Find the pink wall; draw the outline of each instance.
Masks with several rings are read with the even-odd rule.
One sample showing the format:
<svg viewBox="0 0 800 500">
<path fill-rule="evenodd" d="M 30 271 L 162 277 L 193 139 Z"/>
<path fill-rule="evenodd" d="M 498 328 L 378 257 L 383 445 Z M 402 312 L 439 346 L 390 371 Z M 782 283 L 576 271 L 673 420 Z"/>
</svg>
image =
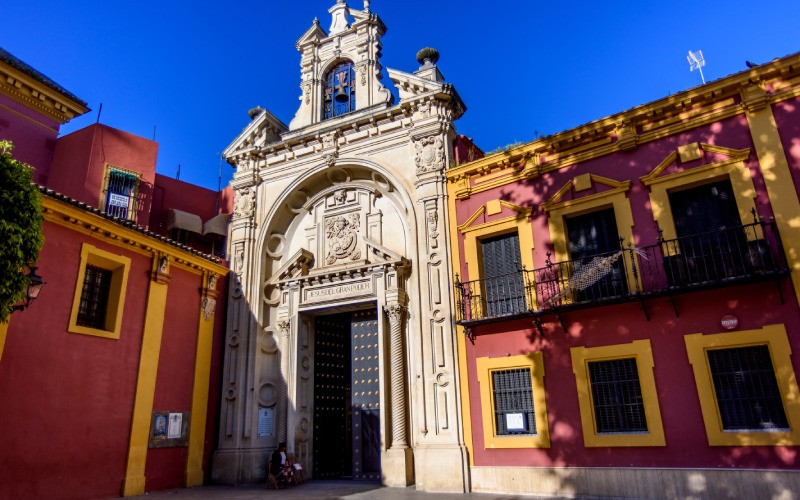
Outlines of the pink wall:
<svg viewBox="0 0 800 500">
<path fill-rule="evenodd" d="M 124 477 L 148 285 L 149 258 L 88 238 L 89 243 L 101 249 L 130 257 L 132 261 L 120 339 L 116 340 L 71 333 L 67 330 L 79 265 L 83 235 L 46 221 L 45 226 L 45 244 L 40 254 L 39 273 L 47 283 L 37 301 L 26 311 L 13 313 L 0 367 L 0 496 L 7 498 L 92 498 L 118 496 Z"/>
<path fill-rule="evenodd" d="M 779 283 L 787 303 L 782 304 L 775 283 L 751 284 L 677 296 L 679 318 L 666 298 L 647 300 L 649 322 L 638 303 L 598 307 L 564 313 L 565 331 L 554 316 L 545 316 L 545 334 L 541 334 L 530 319 L 499 322 L 471 328 L 477 337 L 474 345 L 468 342 L 466 350 L 472 423 L 472 452 L 477 466 L 703 467 L 798 468 L 800 461 L 795 447 L 709 447 L 693 375 L 682 337 L 694 333 L 718 333 L 723 330 L 718 322 L 725 313 L 739 317 L 739 330 L 757 329 L 769 324 L 784 323 L 792 345 L 800 345 L 800 312 L 790 280 L 785 279 Z M 657 243 L 657 225 L 650 210 L 649 191 L 640 180 L 680 146 L 697 141 L 734 149 L 752 149 L 747 162 L 757 194 L 754 204 L 759 214 L 766 217 L 773 215 L 745 116 L 740 115 L 639 146 L 630 152 L 619 152 L 553 171 L 536 178 L 473 194 L 469 199 L 456 201 L 456 222 L 461 225 L 490 200 L 499 199 L 518 205 L 535 207 L 530 218 L 534 249 L 520 249 L 531 253 L 535 267 L 544 267 L 548 252 L 553 250 L 548 224 L 548 214 L 539 207 L 575 176 L 590 173 L 620 181 L 632 180 L 628 194 L 634 221 L 633 233 L 636 247 Z M 655 363 L 654 371 L 667 447 L 620 447 L 584 448 L 576 386 L 569 349 L 576 346 L 591 347 L 626 343 L 641 339 L 650 339 Z M 481 402 L 474 359 L 522 354 L 542 350 L 545 374 L 545 387 L 551 443 L 551 449 L 484 449 Z M 800 187 L 800 138 L 799 99 L 776 105 L 775 114 L 797 186 Z M 464 255 L 464 236 L 459 234 L 462 281 L 479 278 L 479 269 L 469 268 Z M 727 158 L 704 152 L 704 159 L 669 167 L 662 175 Z M 568 193 L 562 200 L 586 196 L 609 189 L 596 185 L 588 190 Z M 500 214 L 480 217 L 473 225 L 508 217 L 517 213 L 505 208 Z M 792 359 L 796 371 L 800 371 L 800 356 Z"/>
<path fill-rule="evenodd" d="M 129 133 L 100 124 L 95 124 L 60 138 L 57 143 L 49 178 L 48 187 L 75 199 L 95 207 L 99 207 L 105 172 L 105 166 L 109 164 L 133 171 L 141 173 L 140 194 L 140 201 L 137 221 L 139 225 L 146 226 L 150 218 L 158 143 Z"/>
<path fill-rule="evenodd" d="M 201 276 L 172 267 L 169 286 L 154 400 L 153 411 L 190 412 L 192 408 L 192 396 L 194 376 L 194 360 L 196 352 L 198 321 L 200 310 L 200 295 L 196 292 L 201 286 Z M 156 491 L 165 489 L 182 487 L 184 483 L 188 447 L 173 447 L 171 448 L 153 448 L 148 451 L 146 466 L 146 491 Z"/>
<path fill-rule="evenodd" d="M 35 181 L 40 184 L 46 184 L 51 161 L 53 157 L 56 141 L 60 127 L 59 122 L 35 111 L 4 95 L 0 95 L 0 140 L 11 140 L 14 145 L 13 157 L 36 168 Z"/>
<path fill-rule="evenodd" d="M 683 336 L 692 333 L 720 333 L 719 320 L 725 314 L 732 314 L 740 319 L 739 330 L 758 329 L 767 324 L 785 323 L 792 345 L 800 343 L 800 313 L 793 299 L 782 305 L 774 284 L 765 283 L 684 295 L 677 298 L 679 318 L 666 298 L 651 300 L 647 304 L 651 319 L 647 321 L 638 303 L 593 308 L 564 314 L 567 331 L 562 328 L 554 316 L 547 317 L 544 336 L 527 319 L 472 328 L 476 338 L 474 346 L 467 341 L 468 374 L 473 434 L 472 452 L 477 466 L 698 467 L 762 467 L 786 469 L 797 468 L 800 463 L 795 447 L 710 447 L 707 440 L 692 369 L 688 361 Z M 577 393 L 569 349 L 578 346 L 592 347 L 627 343 L 642 339 L 650 339 L 654 360 L 654 373 L 667 447 L 584 447 Z M 525 354 L 532 351 L 542 351 L 545 374 L 544 380 L 551 444 L 551 449 L 484 449 L 480 395 L 474 358 Z M 792 284 L 785 279 L 781 284 L 784 297 L 793 298 Z M 793 362 L 796 371 L 800 371 L 800 359 L 794 355 Z"/>
<path fill-rule="evenodd" d="M 156 173 L 153 205 L 150 220 L 150 228 L 156 233 L 167 235 L 167 213 L 169 209 L 175 209 L 198 215 L 205 222 L 220 213 L 232 213 L 224 210 L 226 208 L 220 193 L 195 185 Z"/>
</svg>

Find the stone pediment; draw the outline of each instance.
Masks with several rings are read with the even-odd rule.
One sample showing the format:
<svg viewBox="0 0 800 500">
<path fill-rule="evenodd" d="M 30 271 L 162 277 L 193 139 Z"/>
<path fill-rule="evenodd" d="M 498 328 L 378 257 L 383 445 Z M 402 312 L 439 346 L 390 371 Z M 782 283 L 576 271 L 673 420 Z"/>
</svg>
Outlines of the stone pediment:
<svg viewBox="0 0 800 500">
<path fill-rule="evenodd" d="M 308 275 L 310 269 L 314 263 L 314 255 L 305 249 L 301 249 L 292 256 L 284 265 L 279 268 L 268 283 L 273 284 L 284 281 Z"/>
<path fill-rule="evenodd" d="M 266 110 L 262 110 L 241 133 L 222 153 L 226 159 L 254 150 L 280 140 L 282 134 L 288 131 L 288 127 L 280 120 Z"/>
<path fill-rule="evenodd" d="M 388 75 L 398 90 L 401 101 L 430 93 L 436 93 L 445 91 L 445 84 L 419 77 L 412 74 L 397 70 L 387 68 Z"/>
<path fill-rule="evenodd" d="M 750 149 L 735 149 L 703 143 L 694 142 L 681 146 L 671 153 L 663 160 L 648 174 L 639 179 L 647 186 L 665 179 L 674 174 L 666 173 L 672 167 L 676 167 L 679 163 L 683 164 L 698 160 L 704 160 L 705 165 L 714 165 L 731 161 L 735 162 L 747 159 L 750 155 Z"/>
<path fill-rule="evenodd" d="M 617 192 L 625 192 L 629 190 L 631 185 L 631 181 L 619 181 L 594 174 L 586 173 L 575 177 L 569 181 L 561 188 L 546 202 L 541 205 L 544 210 L 549 212 L 554 209 L 560 208 L 572 202 L 579 200 L 587 200 L 599 195 L 602 196 L 607 196 Z M 578 193 L 589 190 L 591 188 L 597 189 L 597 193 L 580 196 Z M 570 192 L 574 196 L 571 200 L 566 197 Z M 601 193 L 598 187 L 606 188 Z"/>
<path fill-rule="evenodd" d="M 303 46 L 309 44 L 315 44 L 328 37 L 328 34 L 321 26 L 318 19 L 315 18 L 310 28 L 300 37 L 296 43 L 298 49 Z"/>
</svg>

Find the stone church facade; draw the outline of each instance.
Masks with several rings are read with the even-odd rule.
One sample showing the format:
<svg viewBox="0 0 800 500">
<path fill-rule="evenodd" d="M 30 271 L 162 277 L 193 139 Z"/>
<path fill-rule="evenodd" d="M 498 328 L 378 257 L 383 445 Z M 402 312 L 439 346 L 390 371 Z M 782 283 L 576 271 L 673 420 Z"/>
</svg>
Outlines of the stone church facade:
<svg viewBox="0 0 800 500">
<path fill-rule="evenodd" d="M 453 158 L 454 123 L 465 111 L 464 104 L 436 67 L 437 52 L 428 48 L 417 54 L 421 66 L 414 74 L 388 69 L 388 77 L 397 88 L 399 102 L 382 83 L 381 38 L 387 29 L 365 1 L 363 10 L 352 9 L 342 0 L 329 9 L 333 20 L 327 33 L 316 20 L 296 44 L 301 56 L 300 108 L 288 127 L 266 110 L 253 109 L 250 123 L 223 154 L 236 169 L 232 183 L 236 196 L 229 240 L 232 268 L 223 372 L 219 445 L 213 461 L 212 479 L 226 483 L 263 481 L 268 456 L 281 440 L 312 477 L 376 479 L 397 487 L 415 483 L 419 490 L 467 492 L 468 463 L 462 435 L 453 308 L 450 242 L 446 236 L 444 171 Z"/>
</svg>

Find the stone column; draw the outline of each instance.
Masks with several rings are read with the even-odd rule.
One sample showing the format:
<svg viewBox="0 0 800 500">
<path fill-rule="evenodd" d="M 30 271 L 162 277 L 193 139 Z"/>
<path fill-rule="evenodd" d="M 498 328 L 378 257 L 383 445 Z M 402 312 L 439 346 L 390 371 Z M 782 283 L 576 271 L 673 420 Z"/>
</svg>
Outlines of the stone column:
<svg viewBox="0 0 800 500">
<path fill-rule="evenodd" d="M 390 359 L 391 413 L 392 436 L 391 449 L 408 448 L 406 428 L 406 403 L 404 354 L 402 325 L 406 312 L 406 307 L 400 304 L 392 304 L 385 307 L 390 324 Z"/>
<path fill-rule="evenodd" d="M 288 406 L 289 348 L 289 343 L 290 323 L 288 319 L 284 319 L 277 322 L 277 326 L 279 334 L 280 370 L 281 381 L 279 385 L 279 393 L 277 407 L 277 436 L 279 442 L 286 442 L 288 416 L 287 412 Z"/>
</svg>

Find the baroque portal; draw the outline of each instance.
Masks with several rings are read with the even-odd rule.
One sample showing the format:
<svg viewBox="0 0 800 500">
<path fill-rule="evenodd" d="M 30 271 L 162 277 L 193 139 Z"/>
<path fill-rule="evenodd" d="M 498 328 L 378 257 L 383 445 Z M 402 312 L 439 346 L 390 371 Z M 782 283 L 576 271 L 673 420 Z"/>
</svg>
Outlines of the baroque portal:
<svg viewBox="0 0 800 500">
<path fill-rule="evenodd" d="M 468 463 L 461 436 L 447 225 L 444 170 L 453 156 L 454 122 L 466 108 L 435 65 L 438 55 L 432 48 L 419 53 L 420 68 L 413 73 L 387 70 L 400 102 L 386 88 L 379 58 L 386 27 L 365 1 L 363 10 L 352 9 L 342 0 L 329 9 L 332 18 L 328 32 L 315 20 L 296 44 L 301 56 L 300 108 L 288 126 L 264 109 L 254 108 L 251 122 L 223 154 L 236 170 L 232 184 L 237 200 L 229 241 L 233 258 L 229 301 L 219 445 L 211 465 L 214 480 L 227 483 L 256 482 L 264 479 L 267 456 L 282 441 L 313 478 L 381 479 L 386 485 L 401 486 L 415 483 L 419 489 L 434 491 L 467 491 Z"/>
</svg>

